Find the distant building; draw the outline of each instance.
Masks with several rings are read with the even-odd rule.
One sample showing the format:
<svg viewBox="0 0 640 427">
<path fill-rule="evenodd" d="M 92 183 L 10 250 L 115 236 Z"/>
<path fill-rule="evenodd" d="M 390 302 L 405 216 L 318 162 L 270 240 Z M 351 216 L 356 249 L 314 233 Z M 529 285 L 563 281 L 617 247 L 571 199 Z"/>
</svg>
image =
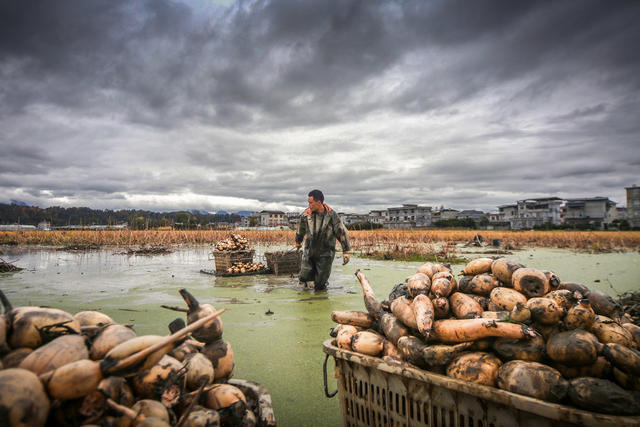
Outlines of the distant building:
<svg viewBox="0 0 640 427">
<path fill-rule="evenodd" d="M 0 225 L 0 231 L 32 231 L 37 229 L 36 226 L 31 225 L 15 224 L 11 224 L 7 225 Z"/>
<path fill-rule="evenodd" d="M 207 225 L 209 229 L 231 229 L 234 227 L 233 226 L 230 222 L 226 221 L 217 221 L 215 222 L 209 222 Z M 179 229 L 184 224 L 177 222 L 173 224 Z"/>
<path fill-rule="evenodd" d="M 460 211 L 453 209 L 449 209 L 441 208 L 438 210 L 436 210 L 431 213 L 432 219 L 432 223 L 434 224 L 438 222 L 438 221 L 442 221 L 456 218 L 456 216 Z"/>
<path fill-rule="evenodd" d="M 440 219 L 442 220 L 455 219 L 457 215 L 460 211 L 453 209 L 442 209 L 439 211 L 440 215 Z"/>
<path fill-rule="evenodd" d="M 635 185 L 626 188 L 627 208 L 627 219 L 632 227 L 640 227 L 640 187 Z"/>
<path fill-rule="evenodd" d="M 486 218 L 486 216 L 484 212 L 476 210 L 463 210 L 456 214 L 456 219 L 471 219 L 475 221 L 477 221 L 481 219 L 482 218 Z"/>
<path fill-rule="evenodd" d="M 287 225 L 285 218 L 285 213 L 281 211 L 274 211 L 264 210 L 260 212 L 260 226 L 272 227 L 281 226 Z"/>
<path fill-rule="evenodd" d="M 245 215 L 242 215 L 240 219 L 240 224 L 239 226 L 243 228 L 254 226 L 254 227 L 259 225 L 260 221 L 260 213 L 256 212 L 246 212 L 245 210 Z"/>
<path fill-rule="evenodd" d="M 285 219 L 288 226 L 293 229 L 297 228 L 297 226 L 299 222 L 301 214 L 298 212 L 289 212 L 285 213 Z"/>
<path fill-rule="evenodd" d="M 565 221 L 566 225 L 582 225 L 597 229 L 603 229 L 605 225 L 609 224 L 616 219 L 616 203 L 605 197 L 592 197 L 594 198 L 571 199 L 567 199 Z"/>
<path fill-rule="evenodd" d="M 128 228 L 128 224 L 129 223 L 125 222 L 121 224 L 107 225 L 90 225 L 86 226 L 82 225 L 77 225 L 55 226 L 51 227 L 52 230 L 120 230 Z"/>
<path fill-rule="evenodd" d="M 387 208 L 388 218 L 384 228 L 402 229 L 427 227 L 432 224 L 431 215 L 431 206 L 419 206 L 416 204 L 404 204 L 400 207 Z"/>
<path fill-rule="evenodd" d="M 338 213 L 339 216 L 345 226 L 354 224 L 359 223 L 367 222 L 369 218 L 369 214 L 350 214 Z"/>
<path fill-rule="evenodd" d="M 500 222 L 500 214 L 498 213 L 487 213 L 486 215 L 489 222 L 491 223 L 495 223 Z"/>
<path fill-rule="evenodd" d="M 242 217 L 241 222 L 241 226 L 244 227 L 256 227 L 260 225 L 261 225 L 261 213 L 259 212 L 251 212 L 248 216 Z"/>
<path fill-rule="evenodd" d="M 517 209 L 516 216 L 509 219 L 512 229 L 529 229 L 538 226 L 544 226 L 545 224 L 554 225 L 561 225 L 563 221 L 563 210 L 564 200 L 557 197 L 550 197 L 546 198 L 536 198 L 519 200 L 516 205 Z"/>
<path fill-rule="evenodd" d="M 616 207 L 616 219 L 619 220 L 628 220 L 628 211 L 627 207 Z"/>
<path fill-rule="evenodd" d="M 507 205 L 498 206 L 499 213 L 498 211 L 500 221 L 512 223 L 510 222 L 517 217 L 518 211 L 518 204 L 510 204 Z"/>
<path fill-rule="evenodd" d="M 488 224 L 486 225 L 486 229 L 491 230 L 507 230 L 511 229 L 511 225 L 509 221 L 502 220 L 502 214 L 499 212 L 495 213 L 487 213 L 486 216 L 488 220 Z"/>
<path fill-rule="evenodd" d="M 371 210 L 368 215 L 368 222 L 375 224 L 379 224 L 384 225 L 388 218 L 388 211 L 386 210 Z"/>
</svg>

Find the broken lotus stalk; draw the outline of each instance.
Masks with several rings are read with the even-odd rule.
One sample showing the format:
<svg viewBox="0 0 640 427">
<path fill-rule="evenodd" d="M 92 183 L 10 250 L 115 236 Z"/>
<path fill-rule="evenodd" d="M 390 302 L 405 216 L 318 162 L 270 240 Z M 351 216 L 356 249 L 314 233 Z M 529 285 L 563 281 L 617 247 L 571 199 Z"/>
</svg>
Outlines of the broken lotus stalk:
<svg viewBox="0 0 640 427">
<path fill-rule="evenodd" d="M 361 285 L 363 292 L 365 306 L 370 315 L 376 319 L 380 319 L 381 305 L 379 301 L 378 301 L 372 288 L 368 280 L 364 274 L 358 269 L 355 274 L 359 281 Z"/>
<path fill-rule="evenodd" d="M 150 346 L 125 358 L 116 361 L 105 358 L 102 362 L 101 366 L 105 375 L 118 375 L 123 373 L 129 368 L 142 362 L 146 357 L 168 345 L 182 338 L 220 316 L 227 309 L 222 309 L 198 320 L 153 345 Z"/>
</svg>

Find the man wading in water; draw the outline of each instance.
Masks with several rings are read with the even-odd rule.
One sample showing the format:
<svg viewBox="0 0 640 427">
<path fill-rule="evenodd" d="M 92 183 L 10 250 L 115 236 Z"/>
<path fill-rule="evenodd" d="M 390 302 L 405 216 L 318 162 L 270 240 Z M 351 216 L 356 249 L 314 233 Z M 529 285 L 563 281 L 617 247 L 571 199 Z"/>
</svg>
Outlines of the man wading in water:
<svg viewBox="0 0 640 427">
<path fill-rule="evenodd" d="M 347 231 L 337 213 L 324 203 L 324 194 L 319 190 L 312 190 L 308 195 L 309 208 L 304 211 L 300 219 L 296 235 L 296 247 L 300 248 L 305 239 L 301 269 L 299 275 L 299 279 L 301 283 L 313 281 L 315 290 L 325 290 L 335 255 L 336 238 L 340 242 L 343 252 L 343 266 L 349 262 L 349 254 L 350 248 Z"/>
</svg>

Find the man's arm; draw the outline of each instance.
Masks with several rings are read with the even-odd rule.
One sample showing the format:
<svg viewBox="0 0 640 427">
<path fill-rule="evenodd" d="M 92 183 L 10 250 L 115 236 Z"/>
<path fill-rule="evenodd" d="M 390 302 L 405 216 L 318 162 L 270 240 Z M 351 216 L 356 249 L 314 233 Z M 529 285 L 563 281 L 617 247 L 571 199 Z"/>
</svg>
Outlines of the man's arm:
<svg viewBox="0 0 640 427">
<path fill-rule="evenodd" d="M 304 239 L 304 237 L 306 233 L 306 224 L 307 222 L 305 217 L 303 213 L 300 217 L 297 230 L 295 239 L 296 243 L 296 247 L 300 247 Z"/>
<path fill-rule="evenodd" d="M 346 228 L 338 215 L 334 213 L 333 218 L 333 225 L 332 223 L 334 234 L 340 243 L 342 248 L 343 252 L 348 252 L 351 250 L 348 236 L 348 232 Z"/>
</svg>

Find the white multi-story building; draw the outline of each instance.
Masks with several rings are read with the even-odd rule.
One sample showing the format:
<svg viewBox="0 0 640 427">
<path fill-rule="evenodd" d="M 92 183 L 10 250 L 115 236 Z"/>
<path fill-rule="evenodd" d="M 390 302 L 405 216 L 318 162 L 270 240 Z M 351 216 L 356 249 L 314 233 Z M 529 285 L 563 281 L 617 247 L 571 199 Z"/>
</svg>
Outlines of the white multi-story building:
<svg viewBox="0 0 640 427">
<path fill-rule="evenodd" d="M 431 215 L 431 206 L 420 206 L 416 204 L 404 204 L 400 207 L 393 207 L 387 209 L 388 220 L 385 224 L 385 228 L 414 228 L 427 227 L 432 224 Z"/>
<path fill-rule="evenodd" d="M 287 225 L 287 222 L 285 218 L 285 213 L 281 211 L 274 211 L 264 210 L 260 212 L 260 225 L 262 226 L 271 227 Z"/>
<path fill-rule="evenodd" d="M 260 222 L 260 214 L 256 212 L 251 212 L 249 215 L 241 217 L 241 226 L 244 228 L 253 226 L 257 226 Z"/>
<path fill-rule="evenodd" d="M 571 199 L 567 199 L 566 208 L 566 213 L 564 218 L 566 225 L 587 225 L 592 228 L 596 228 L 601 229 L 616 219 L 616 203 L 605 197 L 592 197 L 594 198 Z"/>
<path fill-rule="evenodd" d="M 559 225 L 563 224 L 563 210 L 564 200 L 557 197 L 549 197 L 547 198 L 536 198 L 519 200 L 516 205 L 517 209 L 516 216 L 509 219 L 512 229 L 528 229 L 537 226 L 542 226 L 546 224 Z"/>
<path fill-rule="evenodd" d="M 300 219 L 301 214 L 298 212 L 286 212 L 285 215 L 285 219 L 289 227 L 293 229 L 297 228 L 298 223 Z"/>
<path fill-rule="evenodd" d="M 510 221 L 517 217 L 518 211 L 518 204 L 511 204 L 507 205 L 498 206 L 499 221 L 506 222 L 512 223 Z"/>
<path fill-rule="evenodd" d="M 386 210 L 371 210 L 368 215 L 368 221 L 371 223 L 384 225 L 388 218 L 388 211 Z"/>
<path fill-rule="evenodd" d="M 498 213 L 487 213 L 486 215 L 489 222 L 490 223 L 497 223 L 501 221 L 500 218 L 500 214 Z"/>
<path fill-rule="evenodd" d="M 488 224 L 486 225 L 487 229 L 496 230 L 507 230 L 511 228 L 510 222 L 503 220 L 504 213 L 499 212 L 494 212 L 490 213 L 487 213 L 486 216 L 488 220 Z"/>
<path fill-rule="evenodd" d="M 621 220 L 628 220 L 628 212 L 627 207 L 616 207 L 616 219 Z"/>
</svg>

